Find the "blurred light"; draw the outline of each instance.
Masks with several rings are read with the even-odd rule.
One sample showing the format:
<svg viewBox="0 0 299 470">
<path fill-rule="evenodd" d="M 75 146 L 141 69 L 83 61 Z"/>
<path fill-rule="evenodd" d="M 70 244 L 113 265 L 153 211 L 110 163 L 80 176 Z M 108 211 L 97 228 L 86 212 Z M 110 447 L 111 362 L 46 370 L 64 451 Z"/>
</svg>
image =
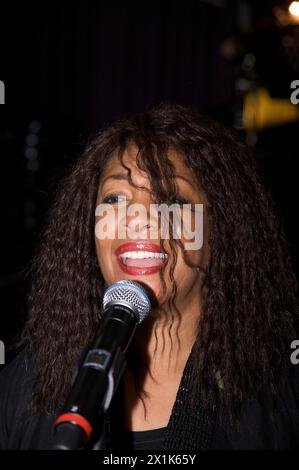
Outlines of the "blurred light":
<svg viewBox="0 0 299 470">
<path fill-rule="evenodd" d="M 245 55 L 243 61 L 244 64 L 247 68 L 252 69 L 254 67 L 256 60 L 255 56 L 253 54 L 249 53 L 248 53 L 246 54 Z"/>
<path fill-rule="evenodd" d="M 34 172 L 38 170 L 39 166 L 39 164 L 37 160 L 31 160 L 33 161 L 28 161 L 26 166 L 28 170 Z"/>
<path fill-rule="evenodd" d="M 39 121 L 35 120 L 34 120 L 29 123 L 29 131 L 34 134 L 36 134 L 40 131 L 41 127 L 41 123 Z"/>
<path fill-rule="evenodd" d="M 38 140 L 39 140 L 37 136 L 36 135 L 31 133 L 27 135 L 25 141 L 27 145 L 33 147 L 37 145 L 38 144 Z"/>
<path fill-rule="evenodd" d="M 295 24 L 299 24 L 299 2 L 294 1 L 290 4 L 288 8 L 284 8 L 277 6 L 272 9 L 273 13 L 276 18 L 279 25 L 284 27 L 285 26 Z"/>
<path fill-rule="evenodd" d="M 299 109 L 291 103 L 289 99 L 272 98 L 267 89 L 261 88 L 253 92 L 247 93 L 244 98 L 243 109 L 243 122 L 245 130 L 249 131 L 257 131 L 266 128 L 278 126 L 290 123 L 299 120 Z"/>
<path fill-rule="evenodd" d="M 33 147 L 26 147 L 25 152 L 24 151 L 25 157 L 29 160 L 33 160 L 37 159 L 38 153 L 37 149 Z"/>
<path fill-rule="evenodd" d="M 251 89 L 251 84 L 250 80 L 249 80 L 245 78 L 240 78 L 236 80 L 235 85 L 236 90 L 240 92 L 246 92 Z"/>
<path fill-rule="evenodd" d="M 233 37 L 229 37 L 225 39 L 224 40 L 220 46 L 220 50 L 221 54 L 226 60 L 231 61 L 235 60 L 236 58 L 242 54 L 243 54 L 243 48 L 237 38 Z"/>
<path fill-rule="evenodd" d="M 292 16 L 299 17 L 299 3 L 298 1 L 294 1 L 290 4 L 289 8 L 289 12 L 290 12 Z"/>
</svg>

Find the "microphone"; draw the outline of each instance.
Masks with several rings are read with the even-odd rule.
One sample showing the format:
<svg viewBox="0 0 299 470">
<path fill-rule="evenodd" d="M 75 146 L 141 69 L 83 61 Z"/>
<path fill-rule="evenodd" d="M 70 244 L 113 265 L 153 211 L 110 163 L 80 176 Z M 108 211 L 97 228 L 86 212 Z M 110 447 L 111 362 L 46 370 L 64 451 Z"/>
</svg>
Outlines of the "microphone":
<svg viewBox="0 0 299 470">
<path fill-rule="evenodd" d="M 149 297 L 143 288 L 139 283 L 128 280 L 123 280 L 109 286 L 104 292 L 101 319 L 98 329 L 83 361 L 64 407 L 54 424 L 54 444 L 50 449 L 55 450 L 74 450 L 83 448 L 90 439 L 95 426 L 109 408 L 111 401 L 126 367 L 125 353 L 134 334 L 137 324 L 142 322 L 149 314 L 151 306 Z"/>
</svg>

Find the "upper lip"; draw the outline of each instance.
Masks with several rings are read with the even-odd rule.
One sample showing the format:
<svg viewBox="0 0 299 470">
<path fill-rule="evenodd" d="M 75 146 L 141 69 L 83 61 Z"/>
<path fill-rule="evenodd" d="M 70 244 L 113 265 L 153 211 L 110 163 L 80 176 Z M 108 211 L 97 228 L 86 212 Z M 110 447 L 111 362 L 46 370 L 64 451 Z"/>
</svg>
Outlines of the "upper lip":
<svg viewBox="0 0 299 470">
<path fill-rule="evenodd" d="M 123 244 L 118 247 L 115 251 L 116 256 L 118 256 L 125 252 L 132 251 L 146 251 L 158 253 L 167 253 L 163 251 L 162 250 L 160 246 L 160 245 L 147 242 L 143 242 L 139 241 L 140 242 L 128 242 Z"/>
</svg>

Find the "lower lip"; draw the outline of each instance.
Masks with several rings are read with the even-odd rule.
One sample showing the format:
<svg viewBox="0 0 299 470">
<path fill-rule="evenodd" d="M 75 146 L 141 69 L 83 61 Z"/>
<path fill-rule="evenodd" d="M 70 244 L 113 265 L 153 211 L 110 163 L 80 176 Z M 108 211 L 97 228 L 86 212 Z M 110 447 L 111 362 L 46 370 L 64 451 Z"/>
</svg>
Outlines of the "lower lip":
<svg viewBox="0 0 299 470">
<path fill-rule="evenodd" d="M 159 266 L 145 267 L 136 267 L 128 266 L 123 263 L 119 257 L 116 257 L 119 266 L 122 271 L 128 274 L 135 275 L 148 275 L 153 274 L 161 270 L 162 267 L 167 263 L 167 259 L 160 265 Z"/>
</svg>

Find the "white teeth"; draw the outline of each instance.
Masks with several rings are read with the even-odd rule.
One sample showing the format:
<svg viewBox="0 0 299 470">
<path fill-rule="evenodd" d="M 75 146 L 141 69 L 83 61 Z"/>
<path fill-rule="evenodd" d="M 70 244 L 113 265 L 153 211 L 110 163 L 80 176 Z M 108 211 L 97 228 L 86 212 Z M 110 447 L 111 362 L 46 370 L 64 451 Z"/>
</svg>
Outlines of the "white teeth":
<svg viewBox="0 0 299 470">
<path fill-rule="evenodd" d="M 163 259 L 167 258 L 167 254 L 165 253 L 159 253 L 143 251 L 128 251 L 130 252 L 125 252 L 120 255 L 120 258 L 142 259 L 149 258 L 158 258 Z"/>
</svg>

